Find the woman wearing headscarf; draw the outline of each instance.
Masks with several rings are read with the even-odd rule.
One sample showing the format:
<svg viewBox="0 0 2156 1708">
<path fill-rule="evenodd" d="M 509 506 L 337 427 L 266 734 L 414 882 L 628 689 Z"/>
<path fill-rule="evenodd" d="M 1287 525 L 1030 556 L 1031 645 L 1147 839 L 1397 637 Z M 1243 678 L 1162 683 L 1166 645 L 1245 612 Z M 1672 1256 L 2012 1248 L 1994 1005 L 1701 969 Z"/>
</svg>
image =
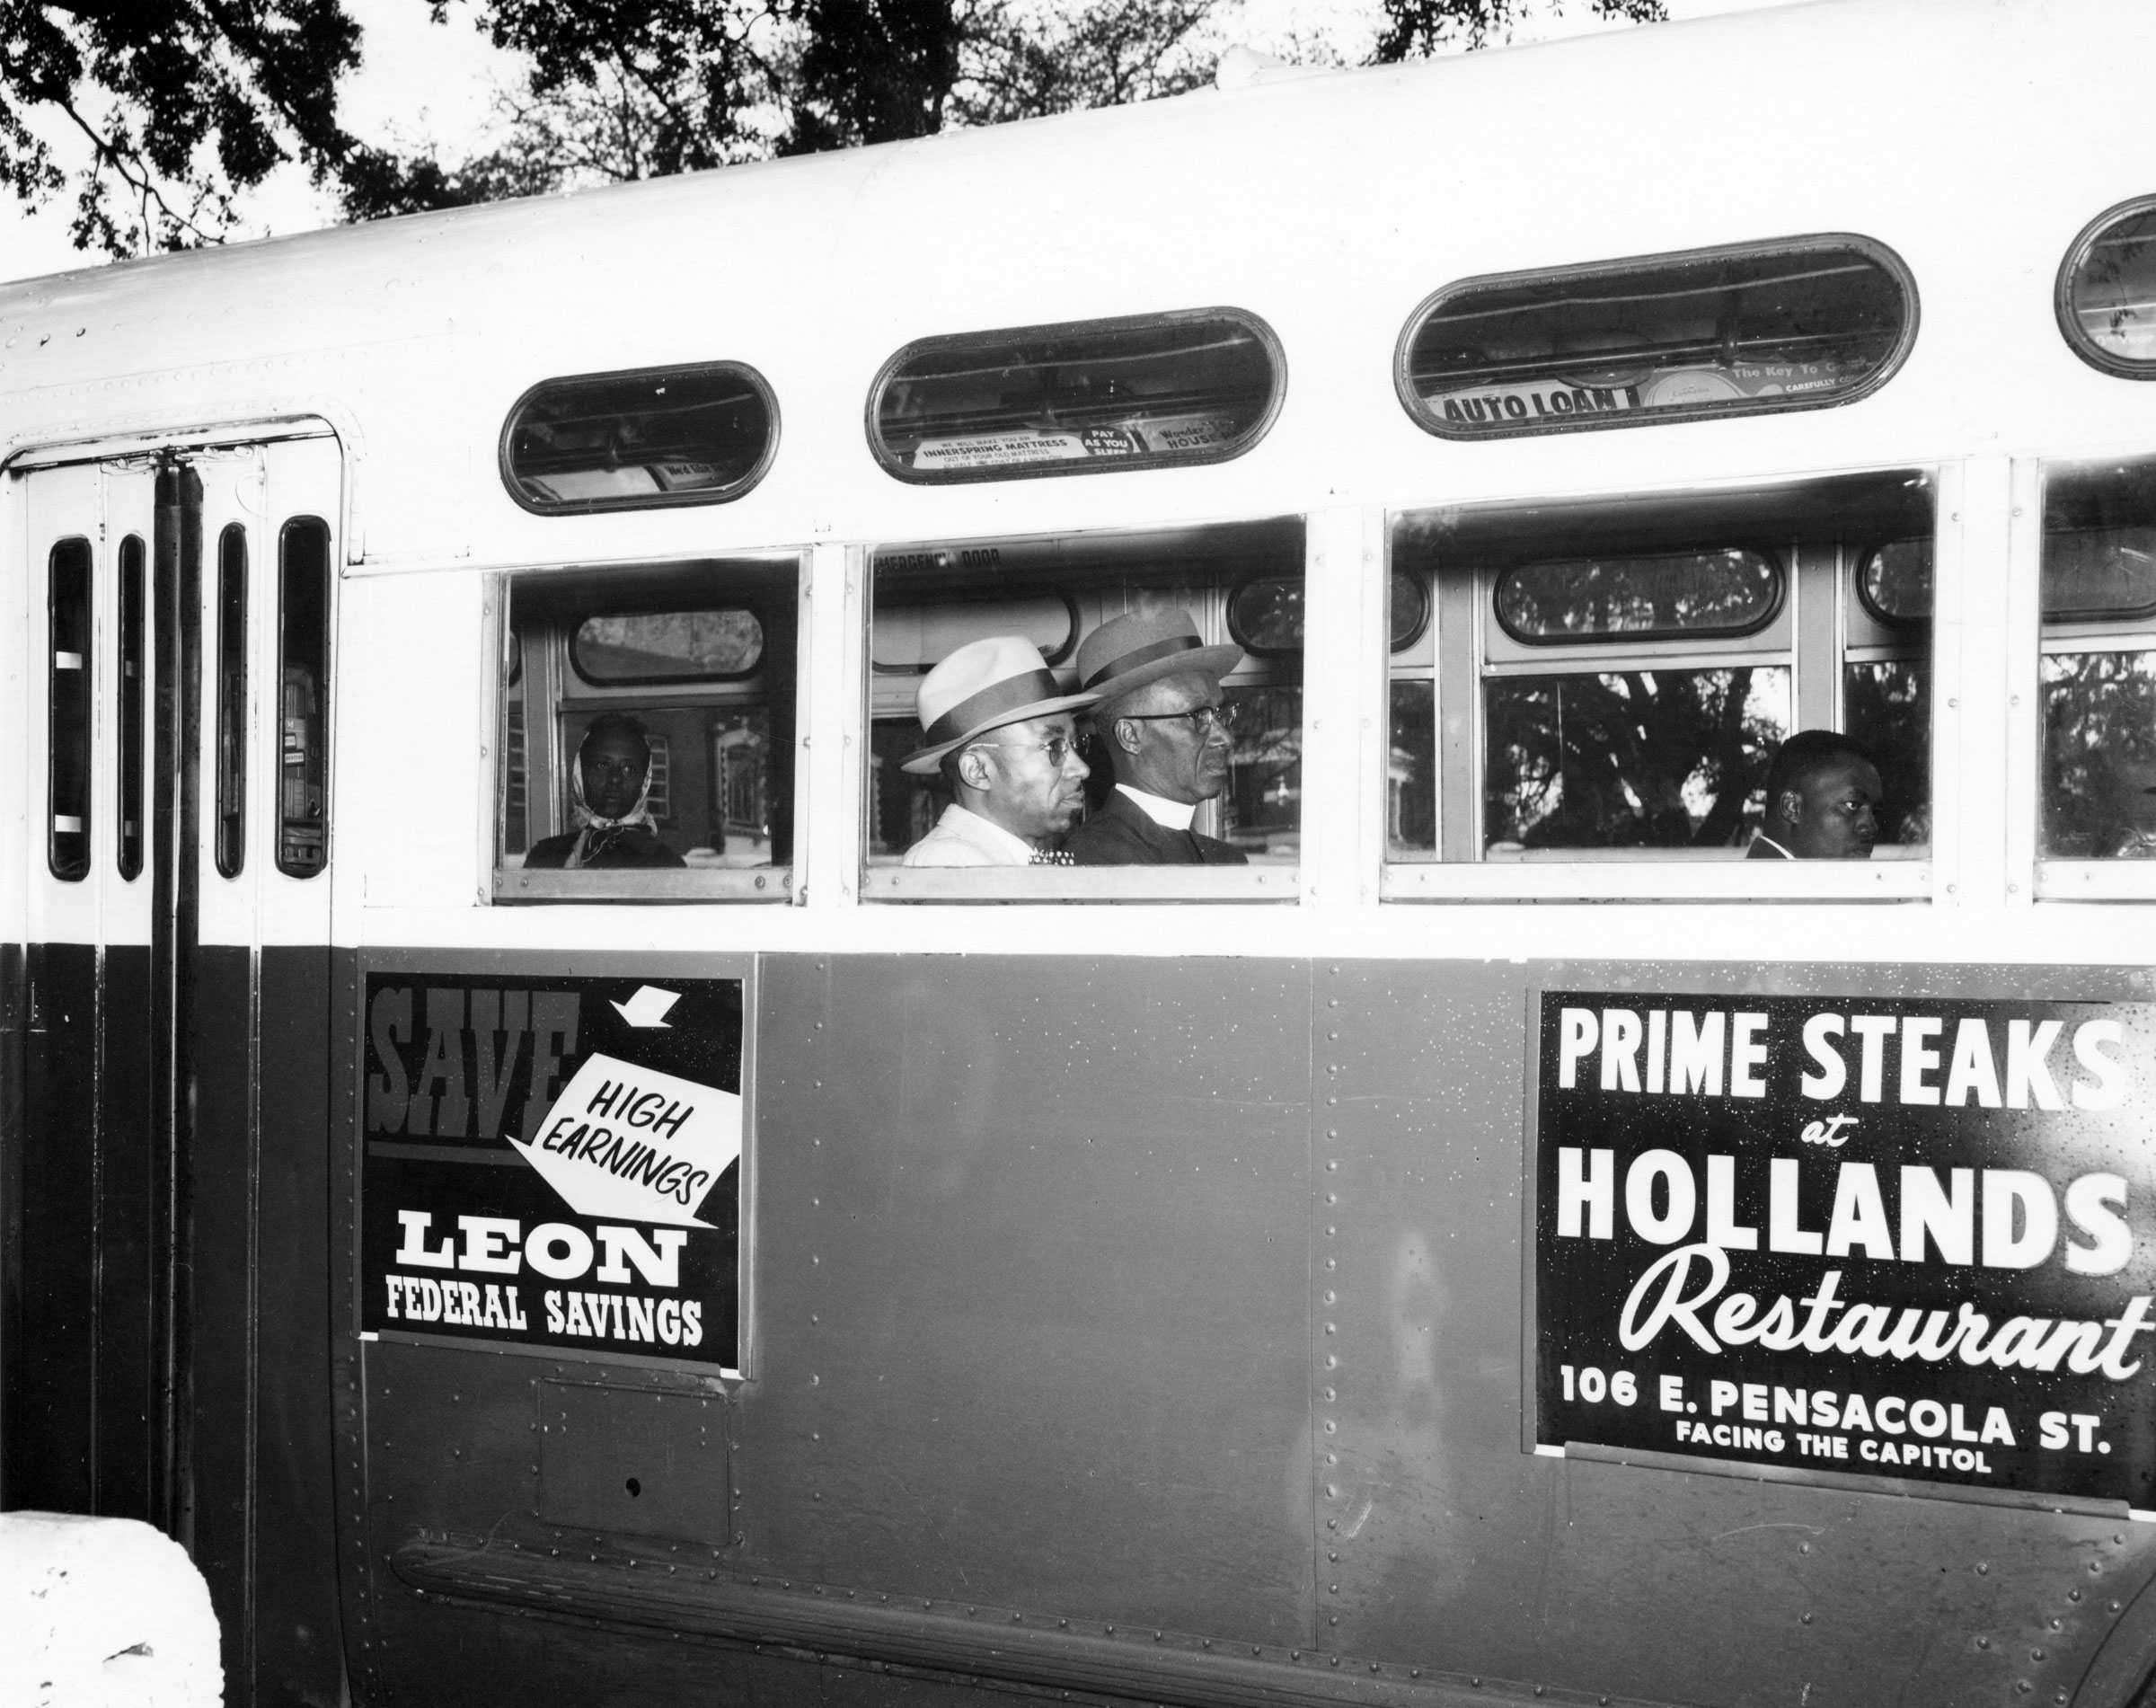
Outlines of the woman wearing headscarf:
<svg viewBox="0 0 2156 1708">
<path fill-rule="evenodd" d="M 682 857 L 661 844 L 648 803 L 650 788 L 651 752 L 642 723 L 626 713 L 606 712 L 593 719 L 585 734 L 570 773 L 571 809 L 577 829 L 543 839 L 533 846 L 525 859 L 526 869 L 648 869 L 684 867 Z"/>
</svg>

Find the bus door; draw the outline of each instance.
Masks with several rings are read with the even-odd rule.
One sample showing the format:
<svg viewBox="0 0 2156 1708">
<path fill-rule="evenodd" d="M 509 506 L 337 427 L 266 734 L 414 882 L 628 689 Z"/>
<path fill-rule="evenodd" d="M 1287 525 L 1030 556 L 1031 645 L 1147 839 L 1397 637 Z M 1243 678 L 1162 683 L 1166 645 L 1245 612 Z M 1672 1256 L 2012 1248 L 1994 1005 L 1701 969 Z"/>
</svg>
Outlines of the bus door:
<svg viewBox="0 0 2156 1708">
<path fill-rule="evenodd" d="M 329 864 L 327 704 L 342 467 L 328 436 L 190 447 L 21 472 L 29 638 L 24 1114 L 0 1233 L 18 1277 L 0 1332 L 0 1503 L 146 1518 L 186 1544 L 208 1580 L 223 1637 L 229 1699 L 333 1697 L 339 1686 L 332 1558 L 320 1515 L 329 1509 L 328 1223 Z"/>
</svg>

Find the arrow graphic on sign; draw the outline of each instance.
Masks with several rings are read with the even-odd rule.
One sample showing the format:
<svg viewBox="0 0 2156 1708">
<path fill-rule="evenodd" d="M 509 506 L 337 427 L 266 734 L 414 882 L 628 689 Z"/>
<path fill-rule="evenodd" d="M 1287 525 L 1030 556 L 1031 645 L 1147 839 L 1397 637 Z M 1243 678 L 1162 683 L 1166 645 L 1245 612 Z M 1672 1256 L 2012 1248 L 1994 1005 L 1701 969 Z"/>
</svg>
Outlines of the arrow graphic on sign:
<svg viewBox="0 0 2156 1708">
<path fill-rule="evenodd" d="M 624 1003 L 617 1001 L 611 1003 L 630 1026 L 636 1028 L 669 1028 L 669 1023 L 664 1017 L 680 999 L 679 994 L 644 984 Z"/>
<path fill-rule="evenodd" d="M 579 1215 L 614 1220 L 694 1227 L 711 1227 L 694 1213 L 726 1168 L 740 1156 L 741 1110 L 738 1095 L 595 1052 L 579 1067 L 529 1141 L 512 1138 L 508 1141 Z M 632 1005 L 649 994 L 670 1004 L 676 996 L 647 987 L 632 999 Z"/>
</svg>

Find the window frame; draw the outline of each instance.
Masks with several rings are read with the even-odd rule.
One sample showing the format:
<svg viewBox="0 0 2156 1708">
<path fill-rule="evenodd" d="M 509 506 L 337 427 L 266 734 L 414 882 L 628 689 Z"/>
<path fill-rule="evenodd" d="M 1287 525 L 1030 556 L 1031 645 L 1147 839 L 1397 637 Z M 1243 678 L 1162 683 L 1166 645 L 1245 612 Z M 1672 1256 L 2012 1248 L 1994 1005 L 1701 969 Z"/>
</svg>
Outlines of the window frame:
<svg viewBox="0 0 2156 1708">
<path fill-rule="evenodd" d="M 2047 714 L 2044 665 L 2052 657 L 2107 652 L 2156 652 L 2156 612 L 2122 613 L 2114 617 L 2053 616 L 2043 608 L 2044 559 L 2052 476 L 2107 465 L 2138 467 L 2156 478 L 2156 449 L 2144 438 L 2136 448 L 2043 455 L 2013 459 L 2011 477 L 2021 554 L 2016 565 L 2025 626 L 2015 636 L 2016 682 L 2026 684 L 2031 712 L 2027 721 L 2026 762 L 2019 775 L 2010 770 L 2007 786 L 2025 783 L 2008 802 L 2015 831 L 2013 865 L 2029 877 L 2028 892 L 2038 903 L 2156 900 L 2156 862 L 2126 857 L 2050 854 L 2046 850 Z"/>
<path fill-rule="evenodd" d="M 251 543 L 245 525 L 233 520 L 219 530 L 216 547 L 216 650 L 210 660 L 215 707 L 214 787 L 209 838 L 216 872 L 228 881 L 243 875 L 247 861 L 249 759 Z"/>
<path fill-rule="evenodd" d="M 490 678 L 493 751 L 483 823 L 487 857 L 483 900 L 490 907 L 595 903 L 615 906 L 738 903 L 800 905 L 808 852 L 803 840 L 808 788 L 809 548 L 726 555 L 656 557 L 629 565 L 560 564 L 501 570 L 487 577 L 495 659 Z M 793 695 L 791 730 L 785 742 L 791 781 L 792 845 L 788 863 L 752 867 L 711 865 L 641 870 L 570 871 L 509 865 L 505 850 L 512 679 L 522 683 L 526 812 L 552 799 L 558 728 L 564 716 L 695 704 L 775 705 L 781 691 Z M 606 605 L 594 615 L 690 608 L 696 595 L 682 589 L 708 586 L 712 572 L 739 577 L 723 604 L 755 611 L 765 638 L 757 670 L 745 676 L 594 687 L 576 673 L 570 653 L 573 631 L 548 614 L 540 636 L 523 636 L 517 624 L 517 589 L 540 588 L 542 612 L 587 587 Z M 773 615 L 784 601 L 777 589 L 791 576 L 794 658 L 790 672 L 772 663 Z M 757 702 L 742 690 L 762 677 L 772 691 Z M 535 639 L 540 657 L 526 656 Z"/>
<path fill-rule="evenodd" d="M 276 675 L 278 746 L 274 864 L 281 875 L 304 882 L 322 876 L 328 870 L 331 800 L 328 739 L 333 689 L 332 648 L 335 573 L 331 530 L 326 518 L 310 514 L 296 514 L 285 519 L 278 530 L 278 580 Z M 295 539 L 303 533 L 318 533 L 320 546 L 319 632 L 312 636 L 318 659 L 316 750 L 311 760 L 321 798 L 320 858 L 312 865 L 294 863 L 285 837 L 293 821 L 285 811 L 285 792 L 289 759 L 287 718 L 283 701 L 286 672 L 291 668 L 295 622 L 293 592 L 299 571 L 294 564 Z"/>
<path fill-rule="evenodd" d="M 1896 252 L 1878 239 L 1850 232 L 1821 232 L 1751 242 L 1470 276 L 1445 284 L 1424 298 L 1408 318 L 1396 342 L 1392 367 L 1395 393 L 1411 421 L 1436 438 L 1458 443 L 1793 413 L 1851 405 L 1878 392 L 1901 370 L 1915 343 L 1922 314 L 1915 277 Z M 1880 267 L 1900 292 L 1906 309 L 1895 342 L 1875 373 L 1847 391 L 1807 399 L 1759 398 L 1560 417 L 1463 430 L 1445 423 L 1417 392 L 1411 371 L 1411 354 L 1418 334 L 1443 302 L 1477 290 L 1523 289 L 1543 284 L 1576 285 L 1656 267 L 1767 257 L 1829 247 L 1851 248 Z"/>
<path fill-rule="evenodd" d="M 90 877 L 93 869 L 96 807 L 97 717 L 95 653 L 97 625 L 97 553 L 89 536 L 70 533 L 52 540 L 45 553 L 46 622 L 46 748 L 45 840 L 48 872 L 60 883 L 79 884 Z M 74 853 L 63 855 L 62 837 L 75 839 Z M 63 647 L 63 638 L 75 640 L 74 647 Z M 63 803 L 77 810 L 63 813 Z M 63 573 L 69 583 L 63 596 Z"/>
<path fill-rule="evenodd" d="M 2103 210 L 2081 229 L 2064 252 L 2054 283 L 2054 314 L 2068 349 L 2087 365 L 2109 376 L 2132 380 L 2156 380 L 2156 356 L 2137 361 L 2110 354 L 2087 340 L 2072 294 L 2072 279 L 2106 229 L 2133 215 L 2156 213 L 2156 191 L 2125 199 Z"/>
<path fill-rule="evenodd" d="M 1056 533 L 1025 531 L 979 536 L 882 539 L 862 546 L 861 756 L 851 773 L 860 812 L 851 849 L 842 851 L 864 904 L 1003 903 L 1046 905 L 1081 903 L 1186 903 L 1296 904 L 1310 874 L 1308 791 L 1298 805 L 1298 858 L 1293 862 L 1232 866 L 995 867 L 907 868 L 892 861 L 870 864 L 870 830 L 874 819 L 876 682 L 916 684 L 920 677 L 878 670 L 872 664 L 878 559 L 1074 540 L 1100 542 L 1108 554 L 1127 549 L 1139 563 L 1149 551 L 1166 554 L 1165 542 L 1213 535 L 1220 562 L 1239 561 L 1238 541 L 1276 529 L 1299 537 L 1295 573 L 1310 578 L 1317 535 L 1311 513 L 1274 513 L 1161 527 L 1144 525 L 1082 526 Z M 1236 587 L 1286 570 L 1265 570 L 1256 575 L 1221 573 L 1208 580 L 1201 556 L 1186 581 L 1157 577 L 1161 589 L 1183 596 L 1203 588 L 1223 608 Z M 1278 686 L 1279 661 L 1252 653 L 1245 665 L 1259 667 L 1259 680 L 1224 680 L 1224 690 Z M 1294 684 L 1305 691 L 1298 751 L 1309 758 L 1312 711 L 1306 679 L 1299 669 Z M 1043 575 L 1038 586 L 1021 589 L 1025 597 L 1043 597 L 1040 588 L 1068 599 L 1065 584 Z M 1073 653 L 1089 625 L 1081 620 L 1073 629 Z"/>
<path fill-rule="evenodd" d="M 115 872 L 122 882 L 134 883 L 144 871 L 149 838 L 149 675 L 151 664 L 149 546 L 140 532 L 125 530 L 115 553 L 117 621 L 116 624 Z"/>
<path fill-rule="evenodd" d="M 570 671 L 585 687 L 599 694 L 656 687 L 736 683 L 754 679 L 762 668 L 765 648 L 764 621 L 758 602 L 740 599 L 721 605 L 685 603 L 675 606 L 641 606 L 592 611 L 565 638 L 565 654 Z M 755 620 L 758 631 L 755 659 L 746 670 L 685 672 L 605 678 L 589 671 L 579 655 L 579 642 L 586 624 L 597 620 L 653 615 L 691 615 L 727 612 L 742 611 Z"/>
<path fill-rule="evenodd" d="M 1905 855 L 1881 849 L 1866 862 L 1751 862 L 1731 850 L 1564 850 L 1531 860 L 1447 859 L 1444 853 L 1448 814 L 1465 810 L 1479 826 L 1487 707 L 1482 688 L 1491 677 L 1568 673 L 1583 653 L 1610 659 L 1608 668 L 1666 667 L 1681 656 L 1693 668 L 1784 662 L 1791 672 L 1791 720 L 1802 728 L 1807 671 L 1829 668 L 1837 728 L 1842 721 L 1843 677 L 1853 650 L 1879 652 L 1880 645 L 1851 642 L 1841 615 L 1854 572 L 1870 542 L 1861 530 L 1851 530 L 1833 550 L 1834 575 L 1777 545 L 1772 553 L 1783 576 L 1783 599 L 1767 630 L 1691 642 L 1626 635 L 1577 644 L 1563 668 L 1515 642 L 1515 654 L 1494 660 L 1489 654 L 1497 564 L 1455 561 L 1454 576 L 1433 586 L 1431 602 L 1440 633 L 1427 664 L 1384 659 L 1384 683 L 1429 681 L 1436 719 L 1465 712 L 1476 799 L 1455 801 L 1440 748 L 1434 784 L 1437 846 L 1433 857 L 1396 854 L 1380 832 L 1378 896 L 1383 903 L 1455 903 L 1559 901 L 1924 902 L 1947 882 L 1938 836 Z M 1744 502 L 1843 478 L 1828 476 L 1732 482 L 1726 487 L 1633 488 L 1566 495 L 1564 502 L 1583 511 L 1663 501 L 1678 510 L 1706 497 Z M 1915 463 L 1850 472 L 1852 479 L 1926 476 L 1936 562 L 1944 559 L 1951 497 L 1959 488 L 1949 464 Z M 1497 518 L 1519 508 L 1515 501 L 1496 500 L 1464 505 L 1392 505 L 1384 511 L 1384 565 L 1388 573 L 1411 573 L 1398 560 L 1402 518 L 1451 509 Z M 1932 653 L 1931 803 L 1937 812 L 1943 675 Z M 1807 634 L 1823 620 L 1833 623 L 1833 651 L 1823 660 L 1807 653 Z M 1760 651 L 1763 633 L 1780 631 L 1789 637 L 1770 660 Z M 1391 741 L 1378 743 L 1379 792 L 1386 790 Z M 1729 536 L 1751 544 L 1772 529 L 1738 527 Z M 1455 624 L 1469 628 L 1469 640 L 1447 639 Z"/>
<path fill-rule="evenodd" d="M 1285 350 L 1270 325 L 1254 312 L 1233 305 L 1217 305 L 931 335 L 906 342 L 880 365 L 867 393 L 863 416 L 864 433 L 871 457 L 885 473 L 906 484 L 927 486 L 974 485 L 1009 481 L 1083 475 L 1149 473 L 1231 462 L 1254 450 L 1269 433 L 1283 407 L 1289 382 Z M 1071 337 L 1088 332 L 1145 329 L 1217 320 L 1234 321 L 1255 336 L 1268 362 L 1272 381 L 1265 404 L 1239 438 L 1217 449 L 1163 453 L 1141 458 L 1093 458 L 985 466 L 975 469 L 917 469 L 906 465 L 886 444 L 879 422 L 880 405 L 888 388 L 906 363 L 926 353 L 991 343 Z"/>
<path fill-rule="evenodd" d="M 1492 567 L 1489 579 L 1489 615 L 1513 644 L 1532 650 L 1600 648 L 1617 655 L 1635 647 L 1670 643 L 1694 648 L 1751 640 L 1773 627 L 1789 603 L 1791 577 L 1781 551 L 1767 544 L 1733 537 L 1722 544 L 1642 552 L 1613 553 L 1578 558 L 1523 556 Z M 1566 562 L 1625 562 L 1703 556 L 1720 552 L 1744 553 L 1762 561 L 1770 572 L 1772 591 L 1763 611 L 1740 624 L 1695 629 L 1639 629 L 1562 634 L 1527 634 L 1507 620 L 1499 596 L 1506 579 L 1536 566 Z"/>
<path fill-rule="evenodd" d="M 551 376 L 535 383 L 520 394 L 505 414 L 498 438 L 497 469 L 504 491 L 520 509 L 532 515 L 553 518 L 641 510 L 692 508 L 733 502 L 747 495 L 762 482 L 776 458 L 782 429 L 778 399 L 764 376 L 747 362 L 727 359 Z M 765 408 L 767 426 L 761 453 L 745 473 L 729 485 L 711 489 L 557 500 L 538 500 L 522 491 L 511 460 L 511 445 L 524 411 L 548 388 L 580 385 L 624 384 L 719 374 L 743 377 Z"/>
</svg>

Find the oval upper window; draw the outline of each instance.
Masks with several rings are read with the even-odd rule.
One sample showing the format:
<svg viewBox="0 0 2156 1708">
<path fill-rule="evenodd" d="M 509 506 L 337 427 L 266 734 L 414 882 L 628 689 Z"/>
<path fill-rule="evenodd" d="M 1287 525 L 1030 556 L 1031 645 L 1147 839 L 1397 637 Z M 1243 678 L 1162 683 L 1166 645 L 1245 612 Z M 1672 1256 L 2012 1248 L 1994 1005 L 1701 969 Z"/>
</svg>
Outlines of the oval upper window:
<svg viewBox="0 0 2156 1708">
<path fill-rule="evenodd" d="M 1442 437 L 1468 438 L 1814 408 L 1851 402 L 1884 383 L 1906 354 L 1917 328 L 1917 296 L 1909 272 L 1886 246 L 1855 235 L 1830 235 L 1460 281 L 1435 293 L 1409 322 L 1397 351 L 1396 385 L 1402 402 L 1421 427 Z"/>
<path fill-rule="evenodd" d="M 1554 644 L 1607 639 L 1639 640 L 1741 635 L 1754 632 L 1772 620 L 1781 602 L 1782 577 L 1779 563 L 1763 553 L 1744 547 L 1617 558 L 1551 560 L 1515 565 L 1499 574 L 1494 594 L 1496 615 L 1506 633 L 1523 644 Z"/>
<path fill-rule="evenodd" d="M 2156 196 L 2143 196 L 2106 211 L 2083 230 L 2069 251 L 2061 269 L 2055 295 L 2059 324 L 2070 346 L 2088 363 L 2109 374 L 2134 378 L 2156 378 Z"/>
<path fill-rule="evenodd" d="M 509 494 L 526 510 L 555 515 L 724 502 L 742 496 L 762 477 L 775 450 L 778 420 L 775 400 L 761 376 L 743 364 L 714 363 L 549 379 L 529 389 L 509 412 L 499 443 L 499 467 Z"/>
<path fill-rule="evenodd" d="M 1263 658 L 1288 657 L 1300 652 L 1304 645 L 1303 584 L 1300 576 L 1277 576 L 1246 581 L 1233 590 L 1228 603 L 1227 620 L 1231 636 L 1248 654 Z M 1390 581 L 1390 649 L 1401 651 L 1420 637 L 1429 617 L 1429 593 L 1425 580 L 1395 571 Z"/>
<path fill-rule="evenodd" d="M 570 653 L 577 673 L 589 683 L 606 685 L 677 682 L 738 677 L 754 671 L 763 654 L 764 638 L 762 625 L 753 610 L 738 608 L 659 611 L 588 616 L 571 636 Z"/>
<path fill-rule="evenodd" d="M 1932 615 L 1932 541 L 1926 535 L 1887 542 L 1870 550 L 1861 561 L 1855 581 L 1860 604 L 1876 620 L 1895 627 L 1928 623 Z"/>
<path fill-rule="evenodd" d="M 1239 309 L 1217 308 L 924 339 L 907 345 L 888 360 L 870 393 L 867 423 L 871 449 L 888 473 L 910 482 L 954 482 L 1212 463 L 1237 457 L 1256 444 L 1278 410 L 1286 367 L 1277 341 L 1264 323 Z"/>
</svg>

